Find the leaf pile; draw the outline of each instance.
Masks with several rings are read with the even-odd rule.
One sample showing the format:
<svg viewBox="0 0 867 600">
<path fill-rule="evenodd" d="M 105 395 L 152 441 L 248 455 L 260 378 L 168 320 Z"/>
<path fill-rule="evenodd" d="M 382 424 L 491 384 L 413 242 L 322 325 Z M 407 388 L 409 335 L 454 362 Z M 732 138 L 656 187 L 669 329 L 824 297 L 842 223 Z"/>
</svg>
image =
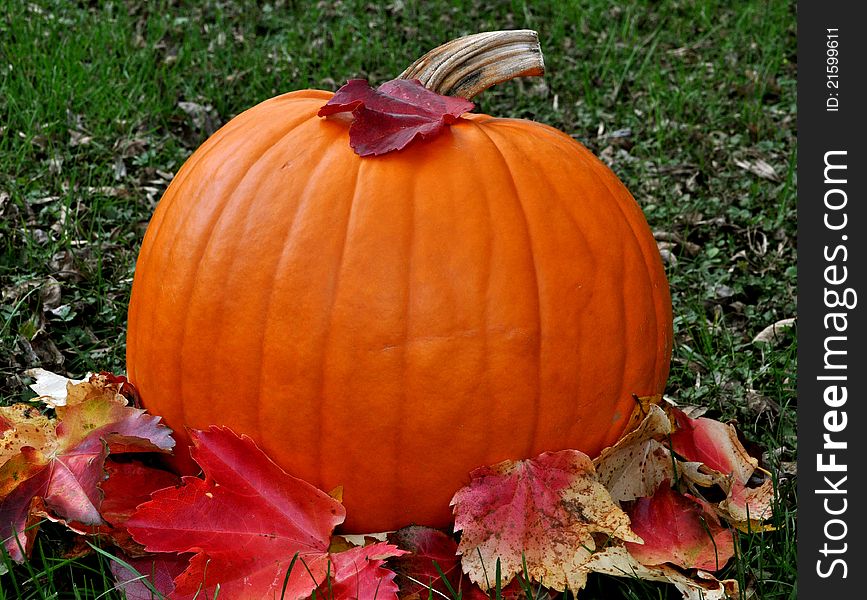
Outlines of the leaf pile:
<svg viewBox="0 0 867 600">
<path fill-rule="evenodd" d="M 469 600 L 559 597 L 565 589 L 579 596 L 591 572 L 672 583 L 687 600 L 722 600 L 738 595 L 736 582 L 714 577 L 734 555 L 736 532 L 760 530 L 770 511 L 774 488 L 738 439 L 734 427 L 705 418 L 694 419 L 676 407 L 645 398 L 633 419 L 633 429 L 594 460 L 576 450 L 550 451 L 532 459 L 509 461 L 473 470 L 469 484 L 453 495 L 454 533 L 412 525 L 381 538 L 365 538 L 357 545 L 333 533 L 346 517 L 340 500 L 283 471 L 250 439 L 220 427 L 192 432 L 192 456 L 202 469 L 202 477 L 179 477 L 136 458 L 172 450 L 170 431 L 144 412 L 127 404 L 136 393 L 123 378 L 101 373 L 78 383 L 41 372 L 34 387 L 43 402 L 55 408 L 54 418 L 25 403 L 1 409 L 0 520 L 7 552 L 19 562 L 29 553 L 39 520 L 46 518 L 66 524 L 74 533 L 96 536 L 116 549 L 112 572 L 129 599 L 151 598 L 154 592 L 176 600 L 223 595 L 229 598 L 280 597 L 303 600 L 312 596 L 341 600 L 421 600 L 432 597 L 461 597 Z"/>
<path fill-rule="evenodd" d="M 18 404 L 0 408 L 0 534 L 7 552 L 16 560 L 22 560 L 29 550 L 42 518 L 66 524 L 74 531 L 84 533 L 95 527 L 108 525 L 101 512 L 105 494 L 100 485 L 105 479 L 105 462 L 108 455 L 126 455 L 145 452 L 168 452 L 174 445 L 170 430 L 159 423 L 159 418 L 146 414 L 144 410 L 128 406 L 124 395 L 125 379 L 101 373 L 77 384 L 69 382 L 66 389 L 59 388 L 54 395 L 41 397 L 55 407 L 56 418 L 48 418 L 32 405 Z"/>
</svg>

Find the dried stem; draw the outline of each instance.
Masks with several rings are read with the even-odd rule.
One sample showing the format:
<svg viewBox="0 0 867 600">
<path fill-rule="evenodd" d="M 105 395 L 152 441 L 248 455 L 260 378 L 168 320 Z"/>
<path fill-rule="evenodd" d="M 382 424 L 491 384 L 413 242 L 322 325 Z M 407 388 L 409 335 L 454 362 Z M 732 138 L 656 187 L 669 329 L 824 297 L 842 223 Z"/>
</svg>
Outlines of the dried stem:
<svg viewBox="0 0 867 600">
<path fill-rule="evenodd" d="M 455 39 L 432 50 L 416 61 L 400 75 L 398 79 L 419 79 L 425 87 L 440 94 L 471 99 L 489 87 L 517 77 L 538 76 L 544 74 L 544 63 L 537 32 L 530 30 L 508 30 L 479 33 Z"/>
</svg>

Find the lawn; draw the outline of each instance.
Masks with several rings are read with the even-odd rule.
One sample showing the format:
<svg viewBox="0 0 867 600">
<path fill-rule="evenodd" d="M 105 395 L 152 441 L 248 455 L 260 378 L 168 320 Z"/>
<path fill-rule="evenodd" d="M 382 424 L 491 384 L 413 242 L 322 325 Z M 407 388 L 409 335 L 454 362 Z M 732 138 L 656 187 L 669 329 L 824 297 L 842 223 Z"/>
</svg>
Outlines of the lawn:
<svg viewBox="0 0 867 600">
<path fill-rule="evenodd" d="M 546 78 L 517 81 L 487 91 L 476 99 L 479 112 L 543 121 L 575 137 L 612 167 L 640 203 L 663 252 L 673 300 L 675 344 L 667 395 L 680 404 L 706 406 L 709 416 L 737 421 L 747 440 L 763 448 L 763 463 L 778 484 L 773 531 L 740 537 L 739 558 L 722 575 L 739 579 L 744 598 L 795 598 L 795 491 L 796 337 L 790 328 L 763 342 L 754 338 L 769 326 L 796 315 L 796 38 L 794 1 L 662 1 L 455 2 L 368 1 L 306 2 L 31 2 L 4 0 L 0 14 L 0 404 L 31 398 L 23 370 L 37 366 L 78 377 L 90 369 L 123 372 L 126 311 L 137 251 L 149 217 L 166 186 L 191 152 L 221 125 L 246 108 L 279 93 L 304 88 L 335 89 L 349 78 L 364 77 L 376 83 L 391 79 L 425 51 L 460 35 L 493 29 L 530 28 L 539 32 L 547 68 Z M 0 598 L 97 597 L 104 591 L 104 565 L 97 558 L 63 559 L 63 536 L 48 527 L 32 563 L 0 578 Z M 679 598 L 668 588 L 596 577 L 581 598 Z"/>
</svg>

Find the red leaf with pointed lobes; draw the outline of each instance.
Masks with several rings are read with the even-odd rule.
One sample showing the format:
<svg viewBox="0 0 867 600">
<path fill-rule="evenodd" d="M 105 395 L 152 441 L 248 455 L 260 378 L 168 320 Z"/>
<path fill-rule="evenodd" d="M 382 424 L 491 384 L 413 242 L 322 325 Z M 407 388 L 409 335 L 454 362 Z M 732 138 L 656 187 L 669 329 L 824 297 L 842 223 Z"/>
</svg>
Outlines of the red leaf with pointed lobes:
<svg viewBox="0 0 867 600">
<path fill-rule="evenodd" d="M 654 565 L 669 563 L 685 568 L 695 568 L 710 571 L 718 571 L 734 554 L 732 530 L 723 526 L 710 506 L 689 495 L 683 495 L 672 489 L 668 481 L 664 481 L 652 497 L 637 499 L 629 512 L 633 530 L 644 540 L 644 544 L 627 543 L 626 547 L 633 556 L 643 564 Z"/>
<path fill-rule="evenodd" d="M 463 568 L 474 582 L 484 586 L 491 582 L 490 574 L 495 572 L 497 558 L 501 561 L 502 580 L 504 584 L 523 571 L 524 559 L 530 578 L 558 591 L 569 588 L 575 593 L 586 584 L 586 572 L 581 567 L 595 550 L 594 533 L 602 533 L 622 540 L 641 541 L 630 529 L 628 516 L 616 506 L 609 493 L 597 479 L 589 457 L 575 450 L 545 453 L 532 460 L 508 461 L 472 471 L 470 484 L 454 495 L 455 531 L 463 531 L 458 551 L 463 555 Z"/>
<path fill-rule="evenodd" d="M 370 545 L 356 547 L 330 555 L 331 565 L 330 572 L 331 580 L 320 585 L 320 593 L 316 596 L 332 600 L 397 600 L 398 587 L 394 580 L 396 573 L 384 567 L 386 558 L 403 556 L 404 551 L 391 544 L 381 542 Z"/>
<path fill-rule="evenodd" d="M 345 512 L 341 504 L 320 490 L 288 474 L 275 464 L 246 436 L 239 437 L 228 429 L 213 427 L 207 431 L 192 433 L 193 457 L 204 471 L 205 479 L 185 476 L 182 487 L 155 492 L 151 501 L 140 506 L 126 525 L 133 538 L 152 552 L 195 553 L 187 569 L 176 578 L 172 598 L 212 597 L 219 582 L 221 594 L 228 598 L 264 598 L 280 593 L 284 579 L 294 556 L 298 557 L 289 577 L 285 599 L 306 598 L 326 577 L 329 559 L 328 550 L 332 529 L 344 520 Z"/>
<path fill-rule="evenodd" d="M 365 80 L 355 79 L 342 86 L 317 114 L 322 117 L 343 112 L 352 112 L 354 120 L 349 129 L 350 145 L 360 156 L 380 155 L 395 150 L 401 150 L 417 137 L 428 138 L 441 134 L 444 126 L 453 123 L 464 113 L 474 109 L 474 103 L 464 99 L 440 95 L 427 89 L 417 80 L 394 80 L 383 83 L 374 91 Z"/>
</svg>

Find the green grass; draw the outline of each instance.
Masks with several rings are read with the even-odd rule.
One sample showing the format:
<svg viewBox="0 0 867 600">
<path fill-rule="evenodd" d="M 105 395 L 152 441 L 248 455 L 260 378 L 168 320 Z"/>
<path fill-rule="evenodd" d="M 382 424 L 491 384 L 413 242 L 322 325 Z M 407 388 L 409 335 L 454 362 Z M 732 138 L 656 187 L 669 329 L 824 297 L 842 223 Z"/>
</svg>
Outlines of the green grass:
<svg viewBox="0 0 867 600">
<path fill-rule="evenodd" d="M 795 161 L 795 2 L 629 1 L 614 7 L 607 0 L 543 2 L 492 1 L 371 3 L 366 1 L 241 3 L 221 2 L 31 2 L 0 0 L 0 402 L 10 403 L 29 396 L 21 371 L 34 365 L 79 376 L 88 369 L 123 371 L 125 314 L 136 252 L 149 216 L 172 175 L 213 129 L 253 104 L 281 92 L 310 87 L 333 89 L 352 76 L 380 82 L 398 74 L 411 60 L 445 40 L 481 30 L 525 27 L 539 30 L 549 72 L 544 80 L 528 79 L 488 91 L 477 100 L 483 113 L 538 119 L 571 134 L 609 162 L 640 203 L 653 230 L 670 234 L 674 259 L 667 265 L 675 316 L 675 351 L 667 394 L 681 403 L 708 406 L 711 416 L 737 419 L 747 438 L 765 447 L 765 465 L 778 482 L 779 502 L 772 522 L 778 531 L 740 537 L 740 559 L 724 573 L 764 600 L 795 598 L 795 489 L 791 467 L 795 454 L 795 333 L 769 345 L 750 342 L 765 326 L 795 314 Z M 45 538 L 42 557 L 0 579 L 0 597 L 98 597 L 106 587 L 103 559 L 59 559 L 59 541 Z M 677 598 L 669 588 L 594 577 L 582 598 Z M 774 170 L 763 178 L 744 168 L 762 159 Z M 182 101 L 202 107 L 196 119 L 182 109 Z"/>
</svg>

